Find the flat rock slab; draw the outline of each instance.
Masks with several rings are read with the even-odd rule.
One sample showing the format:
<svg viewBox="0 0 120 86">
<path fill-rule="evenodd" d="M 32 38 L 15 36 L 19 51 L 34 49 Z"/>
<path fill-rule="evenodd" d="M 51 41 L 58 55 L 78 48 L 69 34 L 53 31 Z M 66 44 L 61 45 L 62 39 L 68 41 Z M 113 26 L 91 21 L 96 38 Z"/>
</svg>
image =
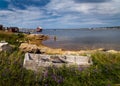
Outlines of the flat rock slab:
<svg viewBox="0 0 120 86">
<path fill-rule="evenodd" d="M 27 69 L 36 70 L 41 67 L 48 67 L 52 66 L 61 67 L 62 65 L 71 66 L 69 65 L 87 66 L 92 65 L 92 61 L 91 57 L 85 56 L 81 56 L 67 55 L 48 55 L 40 54 L 26 53 L 25 56 L 23 66 Z"/>
</svg>

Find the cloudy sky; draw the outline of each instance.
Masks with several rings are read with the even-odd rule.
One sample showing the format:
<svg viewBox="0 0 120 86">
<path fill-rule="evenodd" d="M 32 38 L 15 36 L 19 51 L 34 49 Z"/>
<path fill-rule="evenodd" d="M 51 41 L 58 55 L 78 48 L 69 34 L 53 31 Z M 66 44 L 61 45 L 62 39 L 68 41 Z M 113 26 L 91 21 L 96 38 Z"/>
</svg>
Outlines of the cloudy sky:
<svg viewBox="0 0 120 86">
<path fill-rule="evenodd" d="M 120 0 L 0 0 L 0 24 L 2 24 L 5 26 L 17 26 L 23 28 L 36 28 L 37 26 L 41 26 L 46 29 L 53 28 L 78 28 L 95 27 L 114 26 L 119 26 L 120 24 Z"/>
</svg>

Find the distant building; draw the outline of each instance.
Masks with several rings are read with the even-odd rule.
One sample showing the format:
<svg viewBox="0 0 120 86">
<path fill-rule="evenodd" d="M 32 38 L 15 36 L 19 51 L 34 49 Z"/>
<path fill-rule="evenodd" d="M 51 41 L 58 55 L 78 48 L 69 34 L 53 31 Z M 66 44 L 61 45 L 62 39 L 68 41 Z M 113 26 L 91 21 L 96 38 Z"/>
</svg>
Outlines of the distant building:
<svg viewBox="0 0 120 86">
<path fill-rule="evenodd" d="M 36 32 L 42 32 L 42 27 L 37 27 Z"/>
<path fill-rule="evenodd" d="M 0 30 L 3 30 L 3 25 L 0 25 Z"/>
<path fill-rule="evenodd" d="M 10 32 L 19 32 L 19 28 L 17 27 L 7 27 L 7 31 Z"/>
</svg>

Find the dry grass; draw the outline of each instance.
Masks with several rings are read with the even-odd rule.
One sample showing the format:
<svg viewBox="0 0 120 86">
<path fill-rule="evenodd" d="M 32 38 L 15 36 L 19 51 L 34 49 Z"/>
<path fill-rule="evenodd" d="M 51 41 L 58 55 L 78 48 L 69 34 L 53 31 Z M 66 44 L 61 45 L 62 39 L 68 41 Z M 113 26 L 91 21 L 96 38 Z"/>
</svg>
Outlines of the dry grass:
<svg viewBox="0 0 120 86">
<path fill-rule="evenodd" d="M 2 31 L 0 29 L 0 34 L 4 34 L 9 35 L 14 34 L 12 32 Z"/>
</svg>

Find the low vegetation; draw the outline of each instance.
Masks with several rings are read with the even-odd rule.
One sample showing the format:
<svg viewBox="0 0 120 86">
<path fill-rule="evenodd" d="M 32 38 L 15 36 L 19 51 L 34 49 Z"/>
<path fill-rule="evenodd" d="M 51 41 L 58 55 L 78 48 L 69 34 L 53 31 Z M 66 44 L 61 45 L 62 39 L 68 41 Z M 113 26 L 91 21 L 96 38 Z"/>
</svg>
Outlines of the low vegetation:
<svg viewBox="0 0 120 86">
<path fill-rule="evenodd" d="M 27 70 L 24 68 L 23 67 L 24 53 L 20 51 L 17 49 L 16 49 L 12 52 L 0 52 L 0 86 L 119 86 L 120 84 L 120 53 L 114 54 L 102 52 L 96 52 L 91 55 L 91 56 L 93 59 L 93 65 L 87 68 L 79 67 L 75 66 L 69 67 L 70 68 L 64 66 L 60 68 L 53 67 L 47 68 L 42 71 L 41 72 L 41 68 L 36 74 L 36 72 L 29 70 Z M 15 40 L 21 39 L 21 33 L 20 35 L 12 34 L 0 33 L 0 40 L 4 40 L 3 39 L 10 43 L 14 45 L 20 45 L 18 44 L 20 43 Z"/>
<path fill-rule="evenodd" d="M 67 68 L 68 67 L 63 66 L 62 68 L 58 68 L 54 67 L 48 68 L 47 69 L 43 71 L 39 71 L 38 73 L 34 73 L 34 72 L 30 70 L 26 70 L 23 66 L 24 53 L 23 53 L 19 51 L 15 51 L 11 53 L 5 52 L 1 52 L 0 55 L 0 85 L 3 86 L 115 86 L 116 84 L 120 84 L 120 54 L 99 53 L 95 53 L 92 55 L 94 64 L 90 67 L 89 68 L 77 67 L 76 66 Z"/>
</svg>

